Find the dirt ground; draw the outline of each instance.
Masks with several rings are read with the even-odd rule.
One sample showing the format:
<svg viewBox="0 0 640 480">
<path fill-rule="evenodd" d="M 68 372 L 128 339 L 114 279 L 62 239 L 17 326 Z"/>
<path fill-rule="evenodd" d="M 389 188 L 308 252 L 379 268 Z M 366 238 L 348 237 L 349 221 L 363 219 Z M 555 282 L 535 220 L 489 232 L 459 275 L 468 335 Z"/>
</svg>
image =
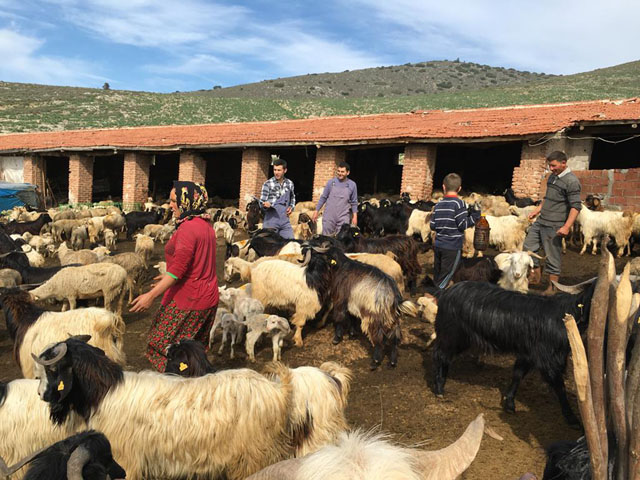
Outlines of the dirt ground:
<svg viewBox="0 0 640 480">
<path fill-rule="evenodd" d="M 452 364 L 443 399 L 436 398 L 431 390 L 432 367 L 431 350 L 424 347 L 433 327 L 412 318 L 405 318 L 403 325 L 405 340 L 401 347 L 397 369 L 389 369 L 385 364 L 375 372 L 369 372 L 370 347 L 363 338 L 343 341 L 338 347 L 331 344 L 333 334 L 331 326 L 316 331 L 312 326 L 305 329 L 305 346 L 300 350 L 289 341 L 283 351 L 283 361 L 291 366 L 318 365 L 327 360 L 337 361 L 351 368 L 354 374 L 347 413 L 351 427 L 367 430 L 374 428 L 390 433 L 395 441 L 407 445 L 419 444 L 426 449 L 442 448 L 456 439 L 479 413 L 484 413 L 487 425 L 504 438 L 501 442 L 485 435 L 477 458 L 462 479 L 516 479 L 528 470 L 541 476 L 545 462 L 544 447 L 557 440 L 577 438 L 580 433 L 569 428 L 561 414 L 558 402 L 538 373 L 532 372 L 522 383 L 516 398 L 516 414 L 506 414 L 500 407 L 501 392 L 509 385 L 513 358 L 509 356 L 483 357 L 480 363 L 469 353 L 460 357 Z M 146 337 L 153 315 L 157 309 L 157 304 L 146 314 L 124 314 L 127 329 L 125 344 L 129 370 L 141 370 L 151 367 L 144 356 Z M 563 259 L 562 283 L 576 283 L 596 275 L 598 258 L 590 255 L 580 256 L 571 247 Z M 221 358 L 216 353 L 209 356 L 218 368 L 250 367 L 260 370 L 271 358 L 270 342 L 264 341 L 256 348 L 257 364 L 252 364 L 246 360 L 243 348 L 237 349 L 236 360 L 229 360 L 228 349 Z M 4 322 L 0 322 L 0 380 L 7 381 L 21 377 L 12 357 L 12 346 Z M 570 399 L 577 414 L 572 374 L 568 372 L 567 379 Z M 118 252 L 133 250 L 133 242 L 120 241 Z M 222 274 L 224 250 L 218 247 L 218 273 Z M 163 260 L 163 245 L 156 245 L 154 261 Z M 428 253 L 420 256 L 421 263 L 428 263 Z M 616 259 L 619 272 L 626 260 Z M 427 273 L 432 274 L 430 262 L 425 268 Z M 148 285 L 155 271 L 150 270 Z"/>
</svg>

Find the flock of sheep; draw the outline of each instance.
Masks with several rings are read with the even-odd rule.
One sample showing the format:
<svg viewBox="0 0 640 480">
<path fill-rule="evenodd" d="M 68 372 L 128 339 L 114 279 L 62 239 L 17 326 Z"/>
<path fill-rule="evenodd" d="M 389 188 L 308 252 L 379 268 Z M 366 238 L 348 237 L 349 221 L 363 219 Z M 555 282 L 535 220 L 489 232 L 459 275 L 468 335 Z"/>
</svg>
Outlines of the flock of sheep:
<svg viewBox="0 0 640 480">
<path fill-rule="evenodd" d="M 561 380 L 569 349 L 561 319 L 565 312 L 588 320 L 592 291 L 547 297 L 528 293 L 527 271 L 532 267 L 531 252 L 521 252 L 531 207 L 510 205 L 505 197 L 472 195 L 466 201 L 481 204 L 491 227 L 490 244 L 501 253 L 492 258 L 473 251 L 473 230 L 467 230 L 462 264 L 452 279 L 456 286 L 439 293 L 426 277 L 417 285 L 422 272 L 417 255 L 428 250 L 432 235 L 428 225 L 432 203 L 370 199 L 360 204 L 359 227 L 344 226 L 335 238 L 318 235 L 322 221 L 312 222 L 313 203 L 300 202 L 291 217 L 297 239 L 291 242 L 260 226 L 260 211 L 252 201 L 244 212 L 232 207 L 208 210 L 217 236 L 225 245 L 224 281 L 243 283 L 238 288 L 220 287 L 220 303 L 208 345 L 216 345 L 216 331 L 223 330 L 217 353 L 222 354 L 229 340 L 232 359 L 237 345 L 243 341 L 248 360 L 255 362 L 255 346 L 263 335 L 271 338 L 274 363 L 264 375 L 247 369 L 214 372 L 201 346 L 187 341 L 168 348 L 167 374 L 125 371 L 123 305 L 145 281 L 156 242 L 165 243 L 176 228 L 167 205 L 145 204 L 145 212 L 122 213 L 115 205 L 32 213 L 19 208 L 9 212 L 0 234 L 0 302 L 24 379 L 0 384 L 0 458 L 12 466 L 37 449 L 50 447 L 50 455 L 70 461 L 74 450 L 82 451 L 82 466 L 98 462 L 95 444 L 109 447 L 104 471 L 121 466 L 130 478 L 213 478 L 302 479 L 339 478 L 455 478 L 470 465 L 480 446 L 485 421 L 479 416 L 456 443 L 438 453 L 402 448 L 385 439 L 356 431 L 348 433 L 345 412 L 352 372 L 336 363 L 290 369 L 281 364 L 286 339 L 292 334 L 295 345 L 302 347 L 304 325 L 314 320 L 320 329 L 329 320 L 335 325 L 334 344 L 361 331 L 373 347 L 371 369 L 377 368 L 388 351 L 390 366 L 397 365 L 403 314 L 434 324 L 434 392 L 442 396 L 450 359 L 472 345 L 517 354 L 514 380 L 502 406 L 511 411 L 523 365 L 538 368 L 557 393 L 567 420 L 573 420 Z M 572 240 L 587 245 L 609 237 L 620 255 L 632 253 L 634 239 L 640 240 L 639 213 L 598 211 L 599 201 L 590 199 L 580 213 Z M 46 456 L 41 454 L 30 466 L 9 468 L 0 461 L 0 473 L 34 478 Z M 115 253 L 120 237 L 135 238 L 135 252 Z M 104 307 L 77 308 L 78 300 L 102 298 Z M 43 301 L 61 302 L 62 312 L 47 311 L 40 307 Z M 531 304 L 521 319 L 510 312 L 522 302 Z M 522 328 L 534 320 L 547 328 L 544 332 Z M 107 438 L 76 433 L 93 428 Z M 57 258 L 59 265 L 45 268 L 46 257 Z M 251 235 L 245 241 L 234 238 L 243 230 Z M 502 338 L 495 337 L 495 325 L 504 330 Z M 482 304 L 482 315 L 468 303 Z M 84 474 L 76 478 L 110 478 Z M 640 270 L 635 258 L 630 270 Z"/>
</svg>

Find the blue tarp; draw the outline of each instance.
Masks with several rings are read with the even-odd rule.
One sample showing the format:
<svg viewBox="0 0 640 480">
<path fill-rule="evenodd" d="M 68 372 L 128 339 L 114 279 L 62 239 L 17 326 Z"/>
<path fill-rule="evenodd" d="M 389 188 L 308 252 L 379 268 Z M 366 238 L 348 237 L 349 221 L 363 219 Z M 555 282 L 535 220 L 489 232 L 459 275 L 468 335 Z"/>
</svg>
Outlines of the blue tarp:
<svg viewBox="0 0 640 480">
<path fill-rule="evenodd" d="M 36 192 L 36 186 L 31 184 L 23 183 L 16 183 L 0 182 L 0 211 L 8 210 L 16 206 L 21 206 L 28 205 L 33 208 L 39 208 L 39 201 Z"/>
</svg>

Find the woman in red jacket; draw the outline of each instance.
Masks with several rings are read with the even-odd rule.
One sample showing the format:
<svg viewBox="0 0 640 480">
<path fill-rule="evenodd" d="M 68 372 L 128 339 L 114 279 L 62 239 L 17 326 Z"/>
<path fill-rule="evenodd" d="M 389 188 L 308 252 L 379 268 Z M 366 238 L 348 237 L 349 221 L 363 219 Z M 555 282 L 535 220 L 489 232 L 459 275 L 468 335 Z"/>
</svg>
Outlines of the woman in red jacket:
<svg viewBox="0 0 640 480">
<path fill-rule="evenodd" d="M 156 297 L 164 294 L 161 304 L 150 329 L 146 356 L 157 370 L 163 372 L 166 364 L 166 347 L 185 338 L 195 339 L 207 345 L 208 337 L 216 312 L 218 301 L 218 284 L 216 274 L 216 235 L 205 212 L 207 200 L 207 193 L 204 187 L 196 183 L 176 181 L 170 195 L 170 204 L 176 218 L 177 229 L 165 247 L 165 256 L 167 264 L 167 271 L 165 275 L 155 277 L 158 282 L 150 291 L 137 297 L 132 303 L 131 312 L 139 312 L 148 309 Z"/>
</svg>

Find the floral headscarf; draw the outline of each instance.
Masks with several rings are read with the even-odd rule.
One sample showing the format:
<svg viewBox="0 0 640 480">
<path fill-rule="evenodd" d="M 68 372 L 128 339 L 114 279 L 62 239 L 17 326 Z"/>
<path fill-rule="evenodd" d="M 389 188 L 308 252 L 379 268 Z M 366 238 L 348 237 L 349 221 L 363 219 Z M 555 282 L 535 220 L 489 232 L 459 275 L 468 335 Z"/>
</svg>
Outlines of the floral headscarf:
<svg viewBox="0 0 640 480">
<path fill-rule="evenodd" d="M 174 181 L 173 186 L 176 192 L 177 205 L 180 212 L 178 223 L 197 216 L 208 220 L 209 216 L 205 212 L 208 199 L 208 195 L 204 186 L 193 182 L 183 181 Z"/>
</svg>

